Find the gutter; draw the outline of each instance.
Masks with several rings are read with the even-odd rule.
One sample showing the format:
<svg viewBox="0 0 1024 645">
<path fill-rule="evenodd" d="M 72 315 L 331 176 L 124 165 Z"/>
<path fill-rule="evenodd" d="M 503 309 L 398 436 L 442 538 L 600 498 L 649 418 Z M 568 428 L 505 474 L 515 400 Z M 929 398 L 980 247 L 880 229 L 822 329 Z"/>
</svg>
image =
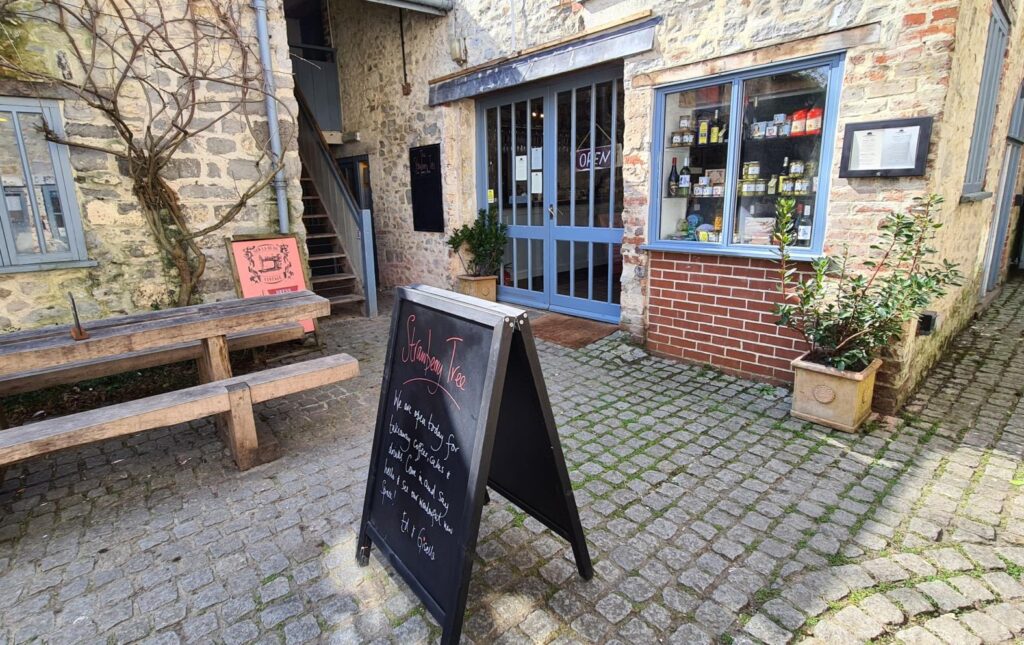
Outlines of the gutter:
<svg viewBox="0 0 1024 645">
<path fill-rule="evenodd" d="M 272 161 L 278 168 L 273 181 L 276 197 L 280 233 L 289 233 L 289 219 L 287 192 L 287 185 L 284 169 L 281 163 L 283 156 L 276 97 L 276 91 L 271 60 L 266 0 L 254 0 L 252 5 L 256 13 L 257 35 L 260 59 L 264 81 L 264 92 Z"/>
</svg>

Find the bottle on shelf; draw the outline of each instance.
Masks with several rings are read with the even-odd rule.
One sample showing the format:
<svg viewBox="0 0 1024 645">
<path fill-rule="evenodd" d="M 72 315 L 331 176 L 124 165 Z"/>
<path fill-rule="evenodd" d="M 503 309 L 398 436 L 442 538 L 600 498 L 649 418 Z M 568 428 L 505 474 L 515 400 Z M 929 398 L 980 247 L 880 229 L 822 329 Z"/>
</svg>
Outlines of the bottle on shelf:
<svg viewBox="0 0 1024 645">
<path fill-rule="evenodd" d="M 805 135 L 809 136 L 821 134 L 822 127 L 823 111 L 821 107 L 816 105 L 808 110 L 806 117 Z"/>
<path fill-rule="evenodd" d="M 810 204 L 799 204 L 797 207 L 797 240 L 803 242 L 809 242 L 811 237 L 812 223 L 813 221 L 811 213 L 812 208 Z"/>
<path fill-rule="evenodd" d="M 790 169 L 790 164 L 789 157 L 785 155 L 780 173 L 782 175 L 787 175 L 791 174 Z"/>
<path fill-rule="evenodd" d="M 704 118 L 699 121 L 698 126 L 698 130 L 697 145 L 706 145 L 708 142 L 710 126 L 710 123 L 708 119 Z"/>
<path fill-rule="evenodd" d="M 691 170 L 689 166 L 689 157 L 684 157 L 682 170 L 679 176 L 678 191 L 679 195 L 686 197 L 690 195 L 691 181 Z"/>
<path fill-rule="evenodd" d="M 679 174 L 677 168 L 677 159 L 673 156 L 670 172 L 668 176 L 667 195 L 669 197 L 674 197 L 678 196 L 679 190 Z"/>
<path fill-rule="evenodd" d="M 779 179 L 778 175 L 773 174 L 769 180 L 767 186 L 767 191 L 766 191 L 768 195 L 773 195 L 777 194 L 777 190 Z"/>
<path fill-rule="evenodd" d="M 791 121 L 791 129 L 790 136 L 794 137 L 803 136 L 806 134 L 807 115 L 808 111 L 805 109 L 800 109 L 792 114 Z"/>
<path fill-rule="evenodd" d="M 715 144 L 720 142 L 720 138 L 721 126 L 719 118 L 719 111 L 717 108 L 714 112 L 714 117 L 711 123 L 709 138 L 709 143 Z"/>
</svg>

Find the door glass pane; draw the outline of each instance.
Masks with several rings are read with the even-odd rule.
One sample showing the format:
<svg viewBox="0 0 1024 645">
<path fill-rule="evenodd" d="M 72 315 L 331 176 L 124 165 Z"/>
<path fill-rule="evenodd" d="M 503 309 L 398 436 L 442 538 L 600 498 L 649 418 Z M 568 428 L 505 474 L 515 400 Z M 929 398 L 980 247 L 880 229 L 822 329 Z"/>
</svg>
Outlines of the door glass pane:
<svg viewBox="0 0 1024 645">
<path fill-rule="evenodd" d="M 486 136 L 486 194 L 485 198 L 488 206 L 497 205 L 499 192 L 498 187 L 498 172 L 500 152 L 498 146 L 498 125 L 497 108 L 491 108 L 486 111 Z"/>
<path fill-rule="evenodd" d="M 531 290 L 539 292 L 544 292 L 544 240 L 534 239 L 530 241 L 531 258 L 530 260 Z"/>
<path fill-rule="evenodd" d="M 591 162 L 594 169 L 594 216 L 593 227 L 609 227 L 610 219 L 612 171 L 611 167 L 612 161 L 612 98 L 613 94 L 612 81 L 595 85 L 595 113 L 594 144 Z"/>
<path fill-rule="evenodd" d="M 765 245 L 771 244 L 771 233 L 775 220 L 775 202 L 780 195 L 796 199 L 794 219 L 797 246 L 810 247 L 816 214 L 814 207 L 818 183 L 823 117 L 829 72 L 828 65 L 772 75 L 743 81 L 743 135 L 741 147 L 736 216 L 733 234 L 733 243 Z"/>
<path fill-rule="evenodd" d="M 515 257 L 516 261 L 515 274 L 516 287 L 522 289 L 529 289 L 529 257 L 528 244 L 529 240 L 525 239 L 514 239 L 515 249 Z"/>
<path fill-rule="evenodd" d="M 506 244 L 505 250 L 503 256 L 503 265 L 501 273 L 502 279 L 502 284 L 509 287 L 513 286 L 513 279 L 512 281 L 514 259 L 513 254 L 513 246 L 512 241 L 510 238 Z"/>
<path fill-rule="evenodd" d="M 573 276 L 571 294 L 578 298 L 589 298 L 589 280 L 590 244 L 587 242 L 578 242 L 573 242 Z"/>
<path fill-rule="evenodd" d="M 609 279 L 610 275 L 609 250 L 609 245 L 606 243 L 593 243 L 593 257 L 592 278 L 593 286 L 591 299 L 601 302 L 608 302 L 609 298 Z"/>
<path fill-rule="evenodd" d="M 530 171 L 529 179 L 530 195 L 530 224 L 536 226 L 544 226 L 546 214 L 544 206 L 543 157 L 544 125 L 544 102 L 542 97 L 536 97 L 529 102 L 529 148 L 527 152 Z"/>
<path fill-rule="evenodd" d="M 611 254 L 611 264 L 612 268 L 611 277 L 611 303 L 616 304 L 621 304 L 621 278 L 623 266 L 620 244 L 613 244 Z"/>
<path fill-rule="evenodd" d="M 574 149 L 572 131 L 572 91 L 559 92 L 557 97 L 556 168 L 556 203 L 557 215 L 555 219 L 557 226 L 565 226 L 569 225 L 574 202 L 572 188 Z"/>
<path fill-rule="evenodd" d="M 499 110 L 500 115 L 499 124 L 499 137 L 501 148 L 501 153 L 499 157 L 499 212 L 502 222 L 508 225 L 513 224 L 512 214 L 514 185 L 512 179 L 513 163 L 512 134 L 512 112 L 511 105 L 502 105 Z"/>
<path fill-rule="evenodd" d="M 558 240 L 556 243 L 556 268 L 557 278 L 556 290 L 559 295 L 569 296 L 572 276 L 570 250 L 570 242 L 565 240 Z"/>
<path fill-rule="evenodd" d="M 671 93 L 666 96 L 663 152 L 660 182 L 661 206 L 660 239 L 720 242 L 724 207 L 728 141 L 732 134 L 728 131 L 732 84 L 723 84 Z"/>
<path fill-rule="evenodd" d="M 588 86 L 576 89 L 575 116 L 574 173 L 574 189 L 575 203 L 572 209 L 573 214 L 572 220 L 574 226 L 590 226 L 589 198 L 590 194 L 590 161 L 592 154 L 590 134 L 591 134 L 591 90 Z"/>
<path fill-rule="evenodd" d="M 529 225 L 528 213 L 529 201 L 527 157 L 528 153 L 528 142 L 527 133 L 529 125 L 527 103 L 526 101 L 521 101 L 514 104 L 514 112 L 513 135 L 515 148 L 513 162 L 514 178 L 514 186 L 513 223 L 519 225 Z"/>
<path fill-rule="evenodd" d="M 623 142 L 623 135 L 625 123 L 624 118 L 624 90 L 622 80 L 615 80 L 616 91 L 615 115 L 615 130 L 614 134 L 615 144 L 614 154 L 615 158 L 614 177 L 614 188 L 613 215 L 611 226 L 618 228 L 623 228 L 622 216 L 624 205 L 623 170 L 622 148 Z"/>
</svg>

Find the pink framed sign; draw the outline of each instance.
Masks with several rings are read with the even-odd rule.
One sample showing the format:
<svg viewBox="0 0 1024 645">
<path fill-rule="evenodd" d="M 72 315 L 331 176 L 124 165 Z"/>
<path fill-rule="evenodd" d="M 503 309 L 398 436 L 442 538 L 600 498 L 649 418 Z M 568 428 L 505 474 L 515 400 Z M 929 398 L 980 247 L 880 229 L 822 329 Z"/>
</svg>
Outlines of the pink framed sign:
<svg viewBox="0 0 1024 645">
<path fill-rule="evenodd" d="M 274 237 L 236 237 L 226 241 L 236 284 L 236 290 L 242 298 L 261 296 L 309 289 L 305 268 L 296 237 L 291 235 L 283 235 Z M 315 331 L 314 320 L 302 320 L 302 326 L 307 333 Z"/>
</svg>

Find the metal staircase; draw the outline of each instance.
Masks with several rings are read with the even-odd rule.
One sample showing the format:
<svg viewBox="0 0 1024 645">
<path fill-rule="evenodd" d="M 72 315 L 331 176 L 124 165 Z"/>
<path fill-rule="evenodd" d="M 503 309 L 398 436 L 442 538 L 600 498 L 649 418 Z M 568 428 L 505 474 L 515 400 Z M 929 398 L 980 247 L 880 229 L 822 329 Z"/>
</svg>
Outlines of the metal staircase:
<svg viewBox="0 0 1024 645">
<path fill-rule="evenodd" d="M 313 291 L 329 300 L 334 308 L 362 304 L 367 316 L 377 316 L 376 287 L 370 212 L 359 208 L 342 178 L 336 163 L 309 108 L 300 91 L 295 88 L 299 106 L 298 131 L 299 154 L 302 165 L 303 219 L 307 234 L 306 242 Z"/>
</svg>

